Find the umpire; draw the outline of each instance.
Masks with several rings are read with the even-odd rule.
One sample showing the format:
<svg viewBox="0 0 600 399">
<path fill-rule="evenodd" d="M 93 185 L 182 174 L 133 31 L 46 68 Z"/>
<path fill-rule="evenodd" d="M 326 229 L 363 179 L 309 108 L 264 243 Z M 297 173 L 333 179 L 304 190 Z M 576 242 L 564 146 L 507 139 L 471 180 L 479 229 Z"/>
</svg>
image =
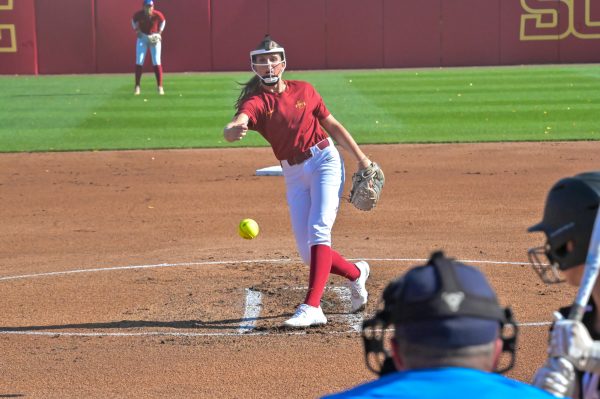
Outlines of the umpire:
<svg viewBox="0 0 600 399">
<path fill-rule="evenodd" d="M 498 374 L 511 368 L 514 362 L 517 330 L 510 308 L 502 309 L 499 305 L 495 293 L 480 270 L 445 257 L 442 252 L 435 252 L 426 265 L 414 267 L 403 276 L 387 285 L 383 294 L 383 310 L 378 311 L 373 319 L 363 322 L 363 337 L 367 366 L 382 378 L 326 398 L 400 398 L 404 399 L 453 398 L 503 399 L 510 398 L 547 399 L 554 397 L 544 391 Z M 391 357 L 385 348 L 384 339 L 388 327 L 394 325 L 394 333 L 390 341 Z M 499 358 L 503 351 L 510 355 L 503 370 L 498 369 Z M 504 330 L 511 330 L 510 336 L 502 335 Z"/>
</svg>

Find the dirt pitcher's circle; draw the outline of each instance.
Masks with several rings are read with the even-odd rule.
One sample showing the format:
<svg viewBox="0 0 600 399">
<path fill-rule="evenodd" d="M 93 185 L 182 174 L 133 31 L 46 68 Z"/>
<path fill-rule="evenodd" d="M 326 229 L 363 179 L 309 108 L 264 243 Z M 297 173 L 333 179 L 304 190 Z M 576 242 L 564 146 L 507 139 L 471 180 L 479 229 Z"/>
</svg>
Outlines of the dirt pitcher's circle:
<svg viewBox="0 0 600 399">
<path fill-rule="evenodd" d="M 515 369 L 508 375 L 527 382 L 545 359 L 548 323 L 555 308 L 573 302 L 575 290 L 563 285 L 545 286 L 527 264 L 527 248 L 543 244 L 543 236 L 526 233 L 526 228 L 540 220 L 547 190 L 560 178 L 596 168 L 600 142 L 512 143 L 361 146 L 386 172 L 385 194 L 372 212 L 359 212 L 343 198 L 336 225 L 334 247 L 350 259 L 369 259 L 371 274 L 367 284 L 370 299 L 365 313 L 349 316 L 344 280 L 331 275 L 321 304 L 329 321 L 326 326 L 290 333 L 278 328 L 304 298 L 308 271 L 296 252 L 285 201 L 285 187 L 281 176 L 255 176 L 255 170 L 277 164 L 269 149 L 232 149 L 0 154 L 0 243 L 0 283 L 2 290 L 0 336 L 3 381 L 0 395 L 21 395 L 27 397 L 284 397 L 313 398 L 375 378 L 366 369 L 358 331 L 361 318 L 373 314 L 385 285 L 413 265 L 422 263 L 433 250 L 443 249 L 446 254 L 481 268 L 497 292 L 502 305 L 511 305 L 521 325 Z M 234 228 L 247 215 L 260 222 L 260 240 L 241 240 Z M 306 364 L 319 365 L 319 374 Z"/>
</svg>

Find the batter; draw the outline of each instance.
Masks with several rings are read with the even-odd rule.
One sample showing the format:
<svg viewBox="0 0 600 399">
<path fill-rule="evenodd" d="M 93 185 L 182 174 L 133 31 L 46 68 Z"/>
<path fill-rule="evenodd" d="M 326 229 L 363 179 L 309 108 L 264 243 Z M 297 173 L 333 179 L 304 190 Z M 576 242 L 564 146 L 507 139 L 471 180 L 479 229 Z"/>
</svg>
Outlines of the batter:
<svg viewBox="0 0 600 399">
<path fill-rule="evenodd" d="M 544 246 L 530 249 L 529 255 L 535 270 L 545 283 L 559 283 L 562 277 L 570 286 L 580 286 L 586 267 L 586 260 L 595 249 L 593 241 L 593 231 L 600 204 L 600 171 L 592 171 L 561 179 L 552 186 L 547 197 L 542 221 L 527 230 L 531 232 L 543 232 L 547 238 Z M 536 371 L 533 384 L 559 397 L 566 397 L 586 399 L 600 399 L 600 307 L 600 280 L 596 280 L 592 287 L 589 300 L 581 321 L 568 319 L 570 312 L 570 306 L 561 308 L 555 315 L 555 321 L 552 325 L 547 353 L 549 357 L 544 365 Z"/>
<path fill-rule="evenodd" d="M 291 223 L 299 253 L 304 262 L 310 266 L 308 290 L 305 300 L 297 309 L 294 315 L 283 324 L 288 327 L 297 328 L 326 324 L 327 320 L 320 305 L 321 300 L 330 272 L 347 278 L 352 295 L 352 312 L 363 310 L 369 297 L 365 286 L 369 273 L 369 264 L 363 261 L 352 264 L 331 248 L 332 242 L 331 232 L 336 218 L 344 183 L 344 166 L 343 161 L 332 139 L 354 157 L 359 169 L 368 167 L 371 163 L 344 126 L 331 115 L 318 92 L 307 82 L 281 79 L 286 66 L 285 50 L 267 35 L 255 50 L 250 52 L 252 70 L 256 73 L 244 86 L 236 103 L 237 113 L 224 129 L 224 138 L 230 142 L 244 139 L 249 129 L 257 131 L 270 143 L 275 157 L 281 162 L 286 188 L 286 194 Z"/>
</svg>

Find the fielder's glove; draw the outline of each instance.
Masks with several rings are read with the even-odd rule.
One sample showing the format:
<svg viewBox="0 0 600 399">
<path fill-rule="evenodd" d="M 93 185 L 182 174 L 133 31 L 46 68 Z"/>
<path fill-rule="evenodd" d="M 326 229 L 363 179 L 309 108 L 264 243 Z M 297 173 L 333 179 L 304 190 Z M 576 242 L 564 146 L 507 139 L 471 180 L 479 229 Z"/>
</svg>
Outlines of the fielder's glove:
<svg viewBox="0 0 600 399">
<path fill-rule="evenodd" d="M 148 39 L 150 44 L 155 45 L 159 42 L 160 42 L 162 38 L 160 33 L 156 33 L 148 35 Z"/>
<path fill-rule="evenodd" d="M 564 319 L 560 313 L 554 312 L 555 322 L 552 328 L 548 350 L 548 355 L 554 357 L 563 357 L 570 361 L 579 371 L 600 372 L 600 341 L 593 341 L 587 329 L 581 322 L 568 319 Z"/>
<path fill-rule="evenodd" d="M 532 384 L 533 385 L 550 393 L 557 397 L 573 397 L 575 386 L 575 371 L 572 363 L 563 358 L 549 358 L 543 366 L 535 373 Z"/>
<path fill-rule="evenodd" d="M 359 210 L 368 211 L 373 209 L 379 200 L 385 180 L 384 174 L 378 164 L 373 162 L 368 167 L 360 170 L 355 173 L 352 178 L 352 187 L 350 193 L 349 201 Z"/>
</svg>

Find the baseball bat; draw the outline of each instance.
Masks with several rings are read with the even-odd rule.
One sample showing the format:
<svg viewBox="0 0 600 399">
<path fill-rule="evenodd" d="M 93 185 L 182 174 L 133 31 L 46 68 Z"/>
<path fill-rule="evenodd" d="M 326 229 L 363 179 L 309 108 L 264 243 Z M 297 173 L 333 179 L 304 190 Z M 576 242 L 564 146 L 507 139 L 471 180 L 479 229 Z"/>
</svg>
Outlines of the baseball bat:
<svg viewBox="0 0 600 399">
<path fill-rule="evenodd" d="M 581 280 L 575 300 L 570 310 L 568 318 L 574 320 L 581 321 L 583 316 L 592 291 L 597 279 L 598 274 L 600 270 L 600 212 L 598 212 L 595 220 L 588 251 L 585 262 L 584 273 Z"/>
</svg>

